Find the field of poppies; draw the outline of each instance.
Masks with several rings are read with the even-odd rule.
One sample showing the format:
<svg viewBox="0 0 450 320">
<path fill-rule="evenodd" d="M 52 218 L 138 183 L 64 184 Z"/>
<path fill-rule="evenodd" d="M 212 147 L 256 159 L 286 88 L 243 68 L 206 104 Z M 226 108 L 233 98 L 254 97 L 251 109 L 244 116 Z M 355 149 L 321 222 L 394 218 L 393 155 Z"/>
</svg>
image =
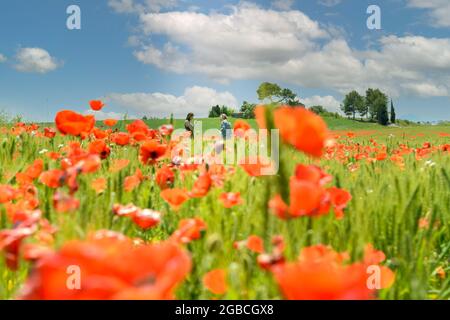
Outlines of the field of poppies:
<svg viewBox="0 0 450 320">
<path fill-rule="evenodd" d="M 182 146 L 191 145 L 190 137 L 173 135 L 174 126 L 170 122 L 153 128 L 140 120 L 123 123 L 111 119 L 96 123 L 94 116 L 85 116 L 69 110 L 59 111 L 53 125 L 43 126 L 21 123 L 5 124 L 0 131 L 0 299 L 450 299 L 449 263 L 450 247 L 450 126 L 398 128 L 371 127 L 367 130 L 331 130 L 320 117 L 305 109 L 280 106 L 260 106 L 255 109 L 259 128 L 278 129 L 280 136 L 278 170 L 275 175 L 264 175 L 265 170 L 276 165 L 267 159 L 246 157 L 244 162 L 224 165 L 218 163 L 224 152 L 217 148 L 201 157 L 186 157 Z M 252 126 L 242 119 L 234 122 L 234 142 L 261 143 L 248 133 Z M 98 111 L 104 105 L 99 101 L 91 101 L 91 108 Z M 277 143 L 269 139 L 268 145 Z"/>
</svg>

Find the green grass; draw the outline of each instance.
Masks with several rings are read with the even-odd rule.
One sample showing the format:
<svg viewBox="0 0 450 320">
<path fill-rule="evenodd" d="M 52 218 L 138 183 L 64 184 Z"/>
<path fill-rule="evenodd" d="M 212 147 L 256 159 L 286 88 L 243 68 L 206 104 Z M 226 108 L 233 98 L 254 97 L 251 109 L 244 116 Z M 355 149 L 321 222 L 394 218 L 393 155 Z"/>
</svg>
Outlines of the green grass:
<svg viewBox="0 0 450 320">
<path fill-rule="evenodd" d="M 54 247 L 58 247 L 70 239 L 84 238 L 91 230 L 110 229 L 147 240 L 164 240 L 176 229 L 180 219 L 197 216 L 205 220 L 209 228 L 203 238 L 186 246 L 192 255 L 194 269 L 176 293 L 179 299 L 208 299 L 213 296 L 201 285 L 201 277 L 213 268 L 227 268 L 230 289 L 223 299 L 279 299 L 281 296 L 270 274 L 257 267 L 255 254 L 246 250 L 237 251 L 232 244 L 255 233 L 267 240 L 273 235 L 282 234 L 288 242 L 288 258 L 292 260 L 305 245 L 324 243 L 339 251 L 348 251 L 353 260 L 360 260 L 365 244 L 370 243 L 386 253 L 388 266 L 396 272 L 396 281 L 392 287 L 379 293 L 381 299 L 450 299 L 450 279 L 439 279 L 433 272 L 439 265 L 449 272 L 450 240 L 450 155 L 436 152 L 428 160 L 416 160 L 412 154 L 406 157 L 404 171 L 390 161 L 371 163 L 361 162 L 359 170 L 351 173 L 346 165 L 334 159 L 315 161 L 289 148 L 284 149 L 282 156 L 286 171 L 291 175 L 297 163 L 317 163 L 335 178 L 331 184 L 348 190 L 353 196 L 343 220 L 336 220 L 332 214 L 317 219 L 301 218 L 285 223 L 267 212 L 267 202 L 277 192 L 276 177 L 251 178 L 240 169 L 225 181 L 223 188 L 213 188 L 205 198 L 189 200 L 176 214 L 160 198 L 158 188 L 152 179 L 145 181 L 132 192 L 125 192 L 122 187 L 124 178 L 140 167 L 147 176 L 154 172 L 151 166 L 143 166 L 138 162 L 138 148 L 113 146 L 110 158 L 104 160 L 100 172 L 79 177 L 80 188 L 76 195 L 82 204 L 78 211 L 68 214 L 57 213 L 53 208 L 51 196 L 54 191 L 39 183 L 35 183 L 39 193 L 40 207 L 46 217 L 59 227 Z M 336 130 L 375 130 L 375 132 L 356 138 L 354 142 L 369 146 L 369 139 L 374 138 L 381 144 L 385 144 L 390 152 L 400 144 L 418 147 L 427 142 L 437 145 L 448 143 L 448 137 L 439 137 L 438 132 L 450 132 L 449 127 L 383 128 L 375 124 L 360 123 L 344 119 L 326 118 L 330 128 Z M 7 178 L 22 170 L 38 156 L 41 149 L 58 151 L 58 145 L 66 143 L 74 138 L 58 136 L 53 140 L 24 135 L 17 137 L 0 133 L 0 184 L 14 183 L 14 179 Z M 164 212 L 164 219 L 160 226 L 144 232 L 127 219 L 114 218 L 110 210 L 114 203 L 132 203 Z M 0 299 L 13 298 L 29 272 L 31 266 L 23 261 L 18 272 L 9 271 L 0 258 Z M 245 204 L 225 210 L 217 199 L 221 192 L 240 192 Z M 99 177 L 108 177 L 108 189 L 99 196 L 89 187 L 92 180 Z M 112 174 L 108 170 L 112 159 L 130 158 L 131 164 L 121 172 Z M 176 186 L 186 188 L 192 187 L 195 176 L 187 175 L 183 181 L 177 177 Z M 11 228 L 4 207 L 0 205 L 0 229 Z M 434 228 L 418 229 L 418 219 L 427 217 Z M 203 119 L 204 128 L 219 127 L 219 119 Z M 167 122 L 163 120 L 148 120 L 148 124 L 154 128 Z M 46 160 L 46 169 L 57 168 L 57 163 Z M 183 127 L 183 120 L 175 120 L 175 127 Z M 430 159 L 435 165 L 426 165 Z"/>
</svg>

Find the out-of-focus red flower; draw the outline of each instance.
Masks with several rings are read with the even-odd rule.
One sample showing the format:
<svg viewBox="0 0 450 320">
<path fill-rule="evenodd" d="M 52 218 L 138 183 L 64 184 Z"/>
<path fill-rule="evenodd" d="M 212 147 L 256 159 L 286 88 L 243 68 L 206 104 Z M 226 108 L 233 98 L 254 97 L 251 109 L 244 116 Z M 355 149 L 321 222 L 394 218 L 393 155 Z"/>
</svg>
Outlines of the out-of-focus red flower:
<svg viewBox="0 0 450 320">
<path fill-rule="evenodd" d="M 167 124 L 163 125 L 159 128 L 160 135 L 161 134 L 163 136 L 170 136 L 172 133 L 174 129 L 173 125 Z"/>
<path fill-rule="evenodd" d="M 181 207 L 183 203 L 189 199 L 189 197 L 185 190 L 179 189 L 173 188 L 175 189 L 166 189 L 162 191 L 161 192 L 161 196 L 163 199 L 165 201 L 170 205 L 173 210 L 177 210 Z"/>
<path fill-rule="evenodd" d="M 239 192 L 231 192 L 227 193 L 222 193 L 219 198 L 225 208 L 230 208 L 234 206 L 242 204 L 243 201 L 241 197 Z"/>
<path fill-rule="evenodd" d="M 10 201 L 14 199 L 16 193 L 14 188 L 12 186 L 6 185 L 0 185 L 0 204 L 9 202 Z"/>
<path fill-rule="evenodd" d="M 99 111 L 106 105 L 100 100 L 91 100 L 89 104 L 90 104 L 90 108 L 95 111 Z"/>
<path fill-rule="evenodd" d="M 47 186 L 51 188 L 56 188 L 60 187 L 64 184 L 65 178 L 65 172 L 62 170 L 54 169 L 52 170 L 46 171 L 41 174 L 39 178 L 39 181 Z"/>
<path fill-rule="evenodd" d="M 54 207 L 57 212 L 64 213 L 74 211 L 78 209 L 80 205 L 80 201 L 72 196 L 67 195 L 61 192 L 56 192 L 53 197 L 53 205 Z"/>
<path fill-rule="evenodd" d="M 208 172 L 204 172 L 196 180 L 192 189 L 188 194 L 191 198 L 200 198 L 206 196 L 210 189 L 212 184 L 212 180 Z"/>
<path fill-rule="evenodd" d="M 243 247 L 245 247 L 252 251 L 256 253 L 260 253 L 260 254 L 264 252 L 264 243 L 262 238 L 258 236 L 254 235 L 250 235 L 247 239 L 237 242 L 233 244 L 235 248 L 239 249 Z"/>
<path fill-rule="evenodd" d="M 184 219 L 179 222 L 178 229 L 171 235 L 170 240 L 179 243 L 188 243 L 194 240 L 201 239 L 202 233 L 206 230 L 207 226 L 205 222 L 200 218 L 192 218 L 190 219 Z"/>
<path fill-rule="evenodd" d="M 130 161 L 129 159 L 116 159 L 114 160 L 113 160 L 109 169 L 109 171 L 114 173 L 120 171 L 129 165 Z"/>
<path fill-rule="evenodd" d="M 153 227 L 157 225 L 161 220 L 161 213 L 153 210 L 147 209 L 142 209 L 133 213 L 131 216 L 132 219 L 136 225 L 145 230 Z"/>
<path fill-rule="evenodd" d="M 122 132 L 118 132 L 120 133 L 113 134 L 111 138 L 114 143 L 118 145 L 123 146 L 128 145 L 130 142 L 130 136 L 128 133 Z"/>
<path fill-rule="evenodd" d="M 273 113 L 274 125 L 280 132 L 281 138 L 287 143 L 293 146 L 297 149 L 309 155 L 316 157 L 322 157 L 324 149 L 329 136 L 328 130 L 326 124 L 322 118 L 314 113 L 302 107 L 296 107 L 282 106 L 275 109 Z M 260 128 L 266 128 L 266 118 L 265 116 L 266 108 L 262 106 L 258 106 L 255 110 L 256 119 Z"/>
<path fill-rule="evenodd" d="M 84 116 L 75 112 L 68 110 L 65 110 L 58 112 L 55 119 L 55 123 L 59 131 L 63 134 L 77 136 L 83 136 L 90 132 L 94 128 L 95 122 L 95 118 L 90 115 Z"/>
<path fill-rule="evenodd" d="M 105 119 L 103 122 L 106 126 L 110 127 L 114 127 L 118 122 L 118 120 L 114 119 Z"/>
<path fill-rule="evenodd" d="M 96 300 L 115 299 L 124 300 L 147 299 L 151 300 L 162 299 L 174 299 L 174 291 L 178 284 L 182 282 L 189 272 L 191 267 L 191 261 L 189 255 L 178 246 L 172 243 L 164 243 L 135 246 L 129 238 L 105 237 L 96 237 L 85 241 L 72 241 L 64 244 L 59 251 L 42 258 L 34 271 L 27 280 L 20 298 L 25 299 L 54 300 L 85 300 L 92 299 Z M 79 279 L 75 279 L 71 284 L 74 288 L 67 284 L 68 276 L 77 277 L 77 272 L 81 272 Z M 69 266 L 76 266 L 80 269 L 70 269 Z M 68 274 L 68 270 L 72 272 L 74 274 Z"/>
<path fill-rule="evenodd" d="M 140 148 L 140 161 L 144 164 L 153 164 L 162 159 L 165 155 L 167 150 L 167 146 L 164 144 L 162 144 L 155 140 L 149 140 L 142 143 L 142 144 Z"/>
<path fill-rule="evenodd" d="M 202 280 L 205 287 L 206 288 L 214 294 L 218 295 L 222 295 L 226 293 L 228 289 L 228 287 L 226 279 L 226 271 L 222 269 L 217 269 L 210 271 L 204 275 Z"/>
<path fill-rule="evenodd" d="M 125 191 L 129 192 L 133 190 L 138 186 L 139 186 L 143 179 L 143 176 L 141 170 L 138 168 L 135 173 L 135 174 L 126 177 L 124 181 L 124 187 Z"/>
<path fill-rule="evenodd" d="M 244 137 L 248 129 L 249 131 L 251 128 L 250 124 L 246 121 L 241 119 L 237 119 L 234 124 L 234 128 L 233 128 L 235 136 L 240 137 Z"/>
<path fill-rule="evenodd" d="M 161 167 L 156 173 L 155 181 L 161 189 L 162 190 L 169 188 L 174 184 L 175 179 L 175 175 L 173 171 L 170 167 L 166 166 Z"/>
<path fill-rule="evenodd" d="M 53 128 L 49 128 L 47 127 L 45 128 L 44 129 L 44 136 L 48 138 L 54 138 L 56 136 L 56 132 Z"/>
<path fill-rule="evenodd" d="M 101 159 L 105 159 L 109 156 L 110 152 L 110 149 L 108 145 L 102 140 L 93 140 L 89 145 L 89 151 L 91 154 L 95 154 L 99 155 Z"/>
<path fill-rule="evenodd" d="M 96 179 L 91 182 L 91 186 L 96 192 L 97 194 L 102 193 L 106 190 L 107 186 L 107 182 L 106 178 L 103 178 L 101 177 Z"/>
</svg>

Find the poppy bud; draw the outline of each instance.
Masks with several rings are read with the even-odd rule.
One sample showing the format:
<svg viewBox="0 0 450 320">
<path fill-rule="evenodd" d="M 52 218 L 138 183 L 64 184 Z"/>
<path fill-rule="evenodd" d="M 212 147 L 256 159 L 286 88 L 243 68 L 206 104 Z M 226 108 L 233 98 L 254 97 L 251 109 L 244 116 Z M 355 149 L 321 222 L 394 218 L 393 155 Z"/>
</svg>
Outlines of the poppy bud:
<svg viewBox="0 0 450 320">
<path fill-rule="evenodd" d="M 211 234 L 207 239 L 206 243 L 208 252 L 214 252 L 221 251 L 223 247 L 223 242 L 221 236 L 217 233 L 213 233 L 215 234 Z"/>
</svg>

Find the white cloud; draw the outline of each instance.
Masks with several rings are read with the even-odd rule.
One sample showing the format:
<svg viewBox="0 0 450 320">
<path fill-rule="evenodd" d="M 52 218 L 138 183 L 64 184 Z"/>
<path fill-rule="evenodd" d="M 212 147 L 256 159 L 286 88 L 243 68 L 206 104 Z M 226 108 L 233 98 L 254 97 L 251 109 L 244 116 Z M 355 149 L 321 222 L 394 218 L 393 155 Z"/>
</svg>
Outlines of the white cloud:
<svg viewBox="0 0 450 320">
<path fill-rule="evenodd" d="M 342 2 L 340 1 L 342 0 L 319 0 L 318 3 L 325 6 L 330 7 L 334 6 Z"/>
<path fill-rule="evenodd" d="M 6 62 L 7 60 L 6 56 L 4 56 L 4 55 L 0 53 L 0 63 Z"/>
<path fill-rule="evenodd" d="M 89 115 L 94 115 L 96 120 L 100 120 L 99 121 L 107 119 L 115 119 L 120 120 L 124 119 L 125 115 L 124 113 L 111 112 L 99 111 L 94 111 L 90 109 L 91 110 L 87 110 L 82 114 Z M 128 120 L 129 119 L 134 119 L 138 117 L 131 115 L 127 115 Z"/>
<path fill-rule="evenodd" d="M 437 27 L 450 27 L 450 0 L 408 0 L 408 4 L 410 7 L 426 9 L 430 10 L 430 23 Z"/>
<path fill-rule="evenodd" d="M 185 89 L 184 94 L 180 96 L 156 92 L 152 93 L 112 93 L 107 96 L 107 101 L 118 105 L 124 108 L 129 108 L 136 112 L 138 116 L 157 117 L 167 117 L 172 113 L 177 117 L 184 117 L 187 113 L 192 112 L 198 117 L 206 116 L 211 106 L 216 105 L 224 105 L 236 109 L 238 105 L 236 98 L 229 92 L 219 92 L 213 89 L 205 87 L 194 86 Z"/>
<path fill-rule="evenodd" d="M 334 112 L 339 112 L 340 110 L 340 103 L 337 99 L 332 96 L 328 95 L 329 96 L 320 96 L 316 95 L 314 96 L 302 99 L 302 101 L 305 105 L 307 107 L 315 106 L 319 105 L 324 107 L 327 111 Z"/>
<path fill-rule="evenodd" d="M 246 2 L 241 2 L 226 13 L 214 11 L 208 14 L 196 12 L 178 12 L 152 13 L 141 11 L 134 55 L 140 61 L 177 74 L 200 74 L 222 83 L 240 79 L 244 80 L 277 81 L 305 87 L 333 89 L 341 93 L 355 89 L 363 93 L 368 87 L 378 87 L 394 97 L 403 94 L 437 96 L 450 95 L 450 38 L 439 39 L 416 36 L 384 36 L 377 41 L 378 49 L 358 51 L 352 48 L 341 33 L 330 27 L 325 27 L 298 10 L 280 11 L 265 8 Z M 161 44 L 156 44 L 152 40 L 157 36 L 167 40 Z"/>
<path fill-rule="evenodd" d="M 17 63 L 15 66 L 16 70 L 22 72 L 39 73 L 43 74 L 54 70 L 59 67 L 60 63 L 45 50 L 40 48 L 23 48 L 18 51 L 16 57 Z"/>
<path fill-rule="evenodd" d="M 294 0 L 275 0 L 272 2 L 272 6 L 277 9 L 282 10 L 286 10 L 284 11 L 290 10 L 294 3 Z"/>
</svg>

